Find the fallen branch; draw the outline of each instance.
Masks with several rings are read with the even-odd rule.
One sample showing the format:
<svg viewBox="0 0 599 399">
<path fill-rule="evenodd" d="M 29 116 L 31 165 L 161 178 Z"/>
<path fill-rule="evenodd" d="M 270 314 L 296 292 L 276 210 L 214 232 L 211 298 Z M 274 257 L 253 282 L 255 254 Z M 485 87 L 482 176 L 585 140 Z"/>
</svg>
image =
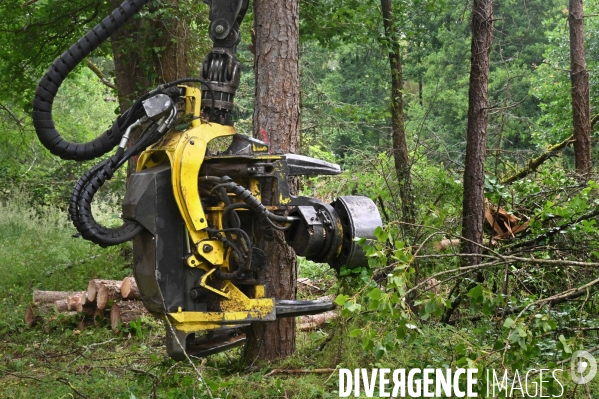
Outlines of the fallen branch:
<svg viewBox="0 0 599 399">
<path fill-rule="evenodd" d="M 505 345 L 502 357 L 502 364 L 505 368 L 505 357 L 509 348 L 509 338 L 517 324 L 517 322 L 529 308 L 540 305 L 544 305 L 548 303 L 553 303 L 557 301 L 559 303 L 572 298 L 582 296 L 588 288 L 593 287 L 599 283 L 599 279 L 595 279 L 579 287 L 570 289 L 549 297 L 540 299 L 531 303 L 530 303 L 523 308 L 513 321 L 506 338 Z"/>
<path fill-rule="evenodd" d="M 64 378 L 60 377 L 62 378 L 57 378 L 57 381 L 61 382 L 67 385 L 79 396 L 85 399 L 90 399 L 89 397 L 85 395 L 80 392 L 71 384 L 67 378 Z"/>
<path fill-rule="evenodd" d="M 96 65 L 88 59 L 85 59 L 86 63 L 89 68 L 89 69 L 93 71 L 103 84 L 112 89 L 116 89 L 116 87 L 114 83 L 113 83 L 108 79 L 107 79 L 100 69 L 99 69 L 97 65 Z"/>
<path fill-rule="evenodd" d="M 485 263 L 482 263 L 477 265 L 460 267 L 446 270 L 433 274 L 405 292 L 402 299 L 407 297 L 411 293 L 419 289 L 425 288 L 429 291 L 445 281 L 441 281 L 436 284 L 430 282 L 436 279 L 447 274 L 469 272 L 481 270 L 486 268 L 499 266 L 519 262 L 540 265 L 573 266 L 584 267 L 599 268 L 599 262 L 589 262 L 575 261 L 556 259 L 542 259 L 530 258 L 506 255 L 499 259 Z M 428 255 L 420 256 L 423 258 L 452 256 L 462 257 L 481 256 L 473 254 L 459 254 L 440 255 Z M 488 258 L 492 258 L 492 256 L 487 255 Z"/>
<path fill-rule="evenodd" d="M 336 318 L 339 317 L 339 312 L 335 310 L 331 310 L 326 312 L 314 315 L 301 316 L 299 330 L 302 331 L 310 331 L 315 329 L 321 326 L 327 322 Z"/>
<path fill-rule="evenodd" d="M 514 249 L 528 246 L 545 240 L 557 234 L 571 226 L 579 223 L 584 220 L 587 220 L 594 217 L 599 215 L 599 208 L 597 208 L 592 211 L 579 217 L 576 219 L 559 226 L 550 229 L 544 233 L 537 236 L 529 240 L 511 245 L 506 248 L 510 249 L 510 250 Z"/>
<path fill-rule="evenodd" d="M 544 162 L 554 156 L 568 145 L 574 142 L 573 136 L 567 137 L 567 139 L 560 143 L 550 147 L 543 153 L 539 156 L 530 160 L 529 161 L 527 166 L 521 169 L 515 173 L 501 180 L 500 184 L 504 185 L 506 184 L 510 184 L 525 177 L 531 173 L 536 171 Z"/>
</svg>

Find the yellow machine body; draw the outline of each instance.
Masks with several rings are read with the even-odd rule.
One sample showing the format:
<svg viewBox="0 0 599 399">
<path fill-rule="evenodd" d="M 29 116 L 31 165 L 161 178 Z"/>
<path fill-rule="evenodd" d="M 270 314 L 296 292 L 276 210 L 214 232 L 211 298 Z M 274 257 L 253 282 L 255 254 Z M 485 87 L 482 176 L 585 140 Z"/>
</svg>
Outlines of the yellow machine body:
<svg viewBox="0 0 599 399">
<path fill-rule="evenodd" d="M 221 242 L 210 238 L 205 229 L 210 225 L 222 228 L 221 218 L 224 206 L 211 207 L 205 212 L 202 204 L 198 184 L 200 169 L 205 158 L 209 142 L 219 137 L 232 136 L 236 133 L 233 127 L 212 123 L 203 123 L 200 118 L 201 89 L 186 87 L 185 112 L 193 117 L 188 129 L 181 131 L 171 131 L 159 142 L 145 150 L 138 158 L 137 171 L 158 166 L 166 162 L 170 163 L 172 174 L 172 187 L 175 199 L 189 235 L 190 253 L 185 261 L 189 267 L 202 269 L 206 272 L 199 281 L 198 285 L 220 296 L 222 312 L 207 312 L 185 311 L 179 308 L 177 312 L 167 313 L 176 330 L 187 333 L 231 327 L 245 322 L 275 320 L 274 298 L 264 298 L 266 288 L 262 285 L 254 285 L 254 297 L 249 297 L 230 281 L 226 281 L 221 289 L 211 285 L 211 279 L 218 268 L 229 272 L 230 249 L 226 250 Z M 250 179 L 249 185 L 254 196 L 260 199 L 259 182 L 255 179 Z M 266 154 L 255 158 L 261 160 L 281 159 L 281 157 Z M 268 147 L 254 146 L 253 151 L 267 151 Z M 203 249 L 210 248 L 210 252 Z"/>
</svg>

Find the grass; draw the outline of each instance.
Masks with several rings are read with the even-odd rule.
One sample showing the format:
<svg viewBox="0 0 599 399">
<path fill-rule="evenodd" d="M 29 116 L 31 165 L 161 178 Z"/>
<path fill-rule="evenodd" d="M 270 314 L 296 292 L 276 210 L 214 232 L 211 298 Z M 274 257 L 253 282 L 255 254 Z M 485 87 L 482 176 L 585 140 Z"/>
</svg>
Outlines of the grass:
<svg viewBox="0 0 599 399">
<path fill-rule="evenodd" d="M 422 331 L 426 338 L 419 345 L 406 343 L 402 350 L 376 361 L 370 351 L 363 351 L 360 340 L 348 338 L 349 332 L 357 328 L 366 329 L 373 321 L 344 319 L 312 333 L 298 333 L 296 339 L 298 349 L 294 355 L 277 363 L 258 365 L 248 369 L 242 362 L 240 348 L 194 361 L 194 367 L 188 362 L 174 362 L 167 357 L 164 345 L 164 328 L 161 322 L 152 318 L 143 318 L 139 336 L 132 328 L 124 328 L 119 335 L 106 328 L 90 328 L 83 331 L 77 330 L 77 318 L 58 315 L 33 329 L 26 328 L 23 319 L 25 307 L 31 300 L 32 290 L 80 290 L 85 288 L 89 279 L 96 277 L 120 279 L 130 273 L 130 259 L 122 255 L 127 245 L 103 249 L 86 241 L 71 237 L 74 232 L 63 211 L 53 208 L 31 208 L 25 195 L 17 195 L 9 201 L 0 202 L 0 318 L 0 398 L 204 398 L 211 397 L 252 399 L 269 398 L 338 398 L 338 373 L 265 376 L 273 368 L 296 369 L 331 368 L 400 368 L 447 367 L 444 362 L 452 357 L 452 343 L 464 333 L 433 326 Z M 327 267 L 300 259 L 300 277 L 310 278 L 325 289 L 337 281 Z M 578 387 L 575 398 L 587 398 L 584 387 Z M 598 380 L 588 387 L 592 392 L 599 392 Z M 574 387 L 569 384 L 568 395 Z"/>
<path fill-rule="evenodd" d="M 167 357 L 164 345 L 164 328 L 160 321 L 150 318 L 143 319 L 141 339 L 126 329 L 117 335 L 107 328 L 89 328 L 83 331 L 77 330 L 77 318 L 57 315 L 34 329 L 27 329 L 23 321 L 26 306 L 30 303 L 33 289 L 74 291 L 84 289 L 91 278 L 104 278 L 121 279 L 130 273 L 130 260 L 121 255 L 127 245 L 103 249 L 82 239 L 72 237 L 74 230 L 63 211 L 52 207 L 38 208 L 30 207 L 26 194 L 16 194 L 12 199 L 0 203 L 0 274 L 2 279 L 0 293 L 0 398 L 53 398 L 76 397 L 103 398 L 137 398 L 156 397 L 177 398 L 206 397 L 206 386 L 200 382 L 194 369 L 186 362 L 175 363 Z M 246 398 L 272 397 L 290 395 L 294 397 L 326 397 L 328 388 L 321 383 L 327 376 L 303 376 L 299 378 L 275 377 L 263 377 L 271 368 L 257 368 L 249 374 L 240 360 L 240 349 L 197 360 L 196 364 L 214 396 Z M 309 364 L 316 368 L 320 366 L 297 352 L 298 356 L 286 360 L 283 366 L 302 368 Z M 305 335 L 299 335 L 298 346 L 308 351 L 314 351 L 316 341 Z M 111 216 L 113 212 L 107 207 L 98 207 L 99 219 Z M 336 380 L 331 377 L 329 385 Z"/>
</svg>

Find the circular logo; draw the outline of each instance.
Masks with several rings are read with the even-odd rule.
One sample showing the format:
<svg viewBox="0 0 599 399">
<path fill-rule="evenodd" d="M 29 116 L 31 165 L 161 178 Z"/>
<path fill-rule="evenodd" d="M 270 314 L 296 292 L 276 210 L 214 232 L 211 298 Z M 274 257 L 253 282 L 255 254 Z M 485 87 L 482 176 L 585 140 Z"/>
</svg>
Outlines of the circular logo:
<svg viewBox="0 0 599 399">
<path fill-rule="evenodd" d="M 572 381 L 576 384 L 585 384 L 592 380 L 595 376 L 597 372 L 597 363 L 594 357 L 589 353 L 585 351 L 576 351 L 571 358 L 571 375 Z"/>
</svg>

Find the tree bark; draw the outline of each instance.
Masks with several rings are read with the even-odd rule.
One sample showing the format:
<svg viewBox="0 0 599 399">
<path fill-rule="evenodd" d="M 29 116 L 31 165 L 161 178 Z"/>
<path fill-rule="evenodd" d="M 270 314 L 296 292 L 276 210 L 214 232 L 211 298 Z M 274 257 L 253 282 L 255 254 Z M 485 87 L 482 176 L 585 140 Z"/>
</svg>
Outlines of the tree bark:
<svg viewBox="0 0 599 399">
<path fill-rule="evenodd" d="M 587 176 L 591 169 L 591 135 L 590 102 L 589 74 L 586 68 L 584 41 L 584 21 L 583 0 L 570 0 L 569 5 L 570 48 L 571 68 L 570 76 L 571 78 L 571 89 L 573 121 L 575 164 L 576 171 L 583 179 Z"/>
<path fill-rule="evenodd" d="M 253 124 L 255 137 L 269 141 L 273 153 L 297 152 L 299 131 L 299 0 L 278 1 L 254 0 L 255 42 L 255 68 L 256 82 L 255 103 Z M 256 360 L 270 360 L 286 357 L 295 351 L 295 318 L 284 318 L 271 323 L 256 323 L 248 329 L 245 356 L 246 364 L 251 365 Z M 276 232 L 274 242 L 259 241 L 259 245 L 268 255 L 265 271 L 265 277 L 269 282 L 267 286 L 267 296 L 282 299 L 294 299 L 296 292 L 296 261 L 294 252 L 286 243 L 284 237 L 280 232 Z M 263 186 L 263 201 L 268 201 L 273 191 Z"/>
<path fill-rule="evenodd" d="M 143 315 L 150 314 L 148 312 L 140 301 L 122 301 L 113 303 L 110 310 L 110 321 L 112 330 L 117 330 L 120 324 L 126 324 L 134 320 Z"/>
<path fill-rule="evenodd" d="M 385 35 L 388 42 L 389 51 L 388 55 L 390 64 L 391 74 L 391 91 L 392 137 L 392 148 L 396 173 L 399 185 L 402 208 L 402 220 L 413 225 L 415 219 L 414 200 L 411 181 L 411 175 L 404 121 L 403 104 L 403 77 L 402 64 L 398 34 L 394 24 L 392 2 L 391 0 L 381 0 L 381 5 Z"/>
<path fill-rule="evenodd" d="M 80 292 L 53 291 L 45 291 L 35 290 L 33 293 L 33 303 L 37 304 L 52 303 L 61 300 L 67 299 L 71 295 L 75 294 Z"/>
<path fill-rule="evenodd" d="M 474 0 L 472 15 L 471 69 L 470 77 L 466 156 L 464 176 L 462 234 L 467 240 L 462 240 L 462 252 L 469 254 L 480 254 L 483 241 L 484 207 L 484 183 L 485 179 L 484 166 L 486 151 L 486 139 L 488 116 L 488 83 L 490 60 L 490 54 L 492 42 L 493 16 L 492 0 Z M 464 257 L 469 264 L 480 264 L 480 257 Z"/>
</svg>

